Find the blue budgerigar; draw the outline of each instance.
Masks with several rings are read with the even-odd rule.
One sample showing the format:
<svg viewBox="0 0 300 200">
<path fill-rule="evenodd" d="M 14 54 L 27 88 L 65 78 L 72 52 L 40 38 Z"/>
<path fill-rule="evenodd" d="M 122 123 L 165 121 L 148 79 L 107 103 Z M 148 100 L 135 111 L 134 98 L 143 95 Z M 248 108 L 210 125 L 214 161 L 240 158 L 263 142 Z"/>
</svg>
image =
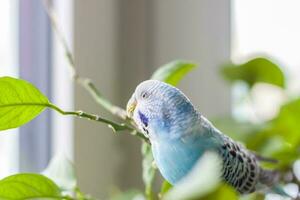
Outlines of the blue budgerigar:
<svg viewBox="0 0 300 200">
<path fill-rule="evenodd" d="M 180 180 L 190 171 L 204 152 L 209 151 L 215 151 L 222 159 L 222 178 L 239 192 L 243 194 L 250 193 L 255 191 L 262 186 L 273 186 L 278 179 L 278 174 L 273 171 L 262 169 L 259 165 L 259 157 L 255 155 L 252 151 L 247 150 L 244 146 L 234 141 L 214 127 L 209 121 L 196 110 L 188 98 L 178 89 L 168 84 L 155 80 L 148 80 L 139 84 L 128 103 L 127 108 L 127 113 L 134 121 L 140 129 L 150 140 L 155 161 L 163 177 L 172 184 L 176 184 Z"/>
</svg>

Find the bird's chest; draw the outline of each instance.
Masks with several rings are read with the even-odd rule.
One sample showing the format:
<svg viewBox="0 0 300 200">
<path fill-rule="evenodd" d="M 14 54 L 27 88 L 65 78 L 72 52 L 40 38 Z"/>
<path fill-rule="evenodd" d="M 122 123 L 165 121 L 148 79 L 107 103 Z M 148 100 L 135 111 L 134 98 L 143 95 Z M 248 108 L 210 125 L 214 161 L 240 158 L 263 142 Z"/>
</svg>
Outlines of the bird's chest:
<svg viewBox="0 0 300 200">
<path fill-rule="evenodd" d="M 174 184 L 177 182 L 189 172 L 202 154 L 206 150 L 198 146 L 190 145 L 180 142 L 175 143 L 152 143 L 152 149 L 153 155 L 158 168 L 165 179 L 172 184 Z"/>
</svg>

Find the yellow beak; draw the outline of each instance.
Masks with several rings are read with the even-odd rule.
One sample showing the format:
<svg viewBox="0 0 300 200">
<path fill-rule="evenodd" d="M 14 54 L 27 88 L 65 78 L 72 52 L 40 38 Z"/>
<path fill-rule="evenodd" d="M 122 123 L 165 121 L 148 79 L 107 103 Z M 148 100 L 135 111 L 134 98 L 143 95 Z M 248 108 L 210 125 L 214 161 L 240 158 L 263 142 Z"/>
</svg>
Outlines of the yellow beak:
<svg viewBox="0 0 300 200">
<path fill-rule="evenodd" d="M 132 98 L 128 101 L 126 112 L 127 110 L 127 114 L 129 118 L 132 118 L 134 111 L 137 105 L 137 102 L 135 98 L 134 97 L 130 97 Z"/>
</svg>

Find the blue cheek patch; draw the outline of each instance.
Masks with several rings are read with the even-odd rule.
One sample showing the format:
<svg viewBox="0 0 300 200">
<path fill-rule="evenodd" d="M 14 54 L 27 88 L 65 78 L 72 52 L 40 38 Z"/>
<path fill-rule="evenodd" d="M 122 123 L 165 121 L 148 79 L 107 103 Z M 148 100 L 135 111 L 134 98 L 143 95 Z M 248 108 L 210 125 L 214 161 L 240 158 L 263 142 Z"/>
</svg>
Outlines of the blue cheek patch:
<svg viewBox="0 0 300 200">
<path fill-rule="evenodd" d="M 138 112 L 140 119 L 145 126 L 147 127 L 148 125 L 148 119 L 144 114 L 139 111 Z"/>
</svg>

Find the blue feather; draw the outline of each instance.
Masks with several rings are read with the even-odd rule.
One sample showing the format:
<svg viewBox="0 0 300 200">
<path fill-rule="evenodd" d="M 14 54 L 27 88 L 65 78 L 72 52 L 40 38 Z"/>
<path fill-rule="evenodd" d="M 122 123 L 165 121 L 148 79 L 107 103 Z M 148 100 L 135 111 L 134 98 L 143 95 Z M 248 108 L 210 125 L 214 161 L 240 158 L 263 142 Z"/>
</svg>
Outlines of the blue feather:
<svg viewBox="0 0 300 200">
<path fill-rule="evenodd" d="M 148 126 L 148 122 L 149 120 L 148 119 L 142 112 L 138 111 L 138 112 L 140 119 L 145 126 L 147 127 Z"/>
</svg>

